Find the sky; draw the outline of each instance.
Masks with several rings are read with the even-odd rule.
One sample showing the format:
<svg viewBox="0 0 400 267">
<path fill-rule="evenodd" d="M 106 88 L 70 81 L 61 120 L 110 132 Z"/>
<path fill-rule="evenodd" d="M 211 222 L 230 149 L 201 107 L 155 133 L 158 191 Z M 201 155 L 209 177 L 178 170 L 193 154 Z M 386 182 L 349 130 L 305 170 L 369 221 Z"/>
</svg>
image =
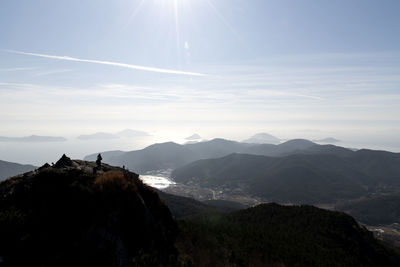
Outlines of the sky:
<svg viewBox="0 0 400 267">
<path fill-rule="evenodd" d="M 258 132 L 266 132 L 284 139 L 297 138 L 321 138 L 332 136 L 350 144 L 361 143 L 367 147 L 382 148 L 400 152 L 400 20 L 400 0 L 334 0 L 101 0 L 1 0 L 0 6 L 0 136 L 54 135 L 59 136 L 73 136 L 97 132 L 116 132 L 126 128 L 147 131 L 161 141 L 174 140 L 196 133 L 205 138 L 221 137 L 241 141 Z"/>
</svg>

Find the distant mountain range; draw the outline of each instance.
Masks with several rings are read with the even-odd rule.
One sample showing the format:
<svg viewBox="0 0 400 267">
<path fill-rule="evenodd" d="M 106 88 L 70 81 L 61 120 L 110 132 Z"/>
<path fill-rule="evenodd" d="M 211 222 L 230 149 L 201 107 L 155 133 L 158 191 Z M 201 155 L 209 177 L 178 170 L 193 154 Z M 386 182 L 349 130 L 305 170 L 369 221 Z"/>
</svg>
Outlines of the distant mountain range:
<svg viewBox="0 0 400 267">
<path fill-rule="evenodd" d="M 301 149 L 299 145 L 306 144 L 305 141 L 290 141 L 277 147 L 284 146 L 286 150 L 294 142 L 293 147 L 299 148 L 291 153 L 287 150 L 279 157 L 271 157 L 242 154 L 233 154 L 221 158 L 200 160 L 174 170 L 172 176 L 175 181 L 186 184 L 190 183 L 217 190 L 240 190 L 244 193 L 261 197 L 266 201 L 274 201 L 286 203 L 330 203 L 345 199 L 354 199 L 372 193 L 393 192 L 400 191 L 400 154 L 381 151 L 365 150 L 353 151 L 330 145 L 315 145 Z"/>
<path fill-rule="evenodd" d="M 146 132 L 142 131 L 129 129 L 126 129 L 121 131 L 115 134 L 118 135 L 116 136 L 128 138 L 131 137 L 148 136 L 150 136 L 150 134 Z"/>
<path fill-rule="evenodd" d="M 147 133 L 142 131 L 133 130 L 129 129 L 125 129 L 125 130 L 115 133 L 116 134 L 104 132 L 99 132 L 91 134 L 81 135 L 77 137 L 77 139 L 84 140 L 105 140 L 109 139 L 128 138 L 136 137 L 151 136 Z"/>
<path fill-rule="evenodd" d="M 267 133 L 258 133 L 248 139 L 247 139 L 242 142 L 246 143 L 265 144 L 278 144 L 282 141 L 280 139 Z"/>
<path fill-rule="evenodd" d="M 101 152 L 104 162 L 118 166 L 123 166 L 140 173 L 152 170 L 167 169 L 173 169 L 194 161 L 205 158 L 215 158 L 239 151 L 243 151 L 252 145 L 221 139 L 215 139 L 210 141 L 183 145 L 171 142 L 154 144 L 141 150 L 131 151 L 127 152 L 117 151 Z M 85 160 L 95 160 L 97 153 L 84 157 Z"/>
<path fill-rule="evenodd" d="M 34 170 L 36 167 L 32 165 L 24 165 L 16 163 L 9 162 L 0 160 L 0 181 L 13 176 L 27 172 Z"/>
<path fill-rule="evenodd" d="M 63 137 L 53 136 L 46 136 L 30 135 L 32 136 L 20 137 L 8 137 L 0 136 L 0 142 L 63 142 L 67 140 L 67 139 Z"/>
<path fill-rule="evenodd" d="M 213 139 L 213 140 L 182 145 L 171 142 L 154 144 L 143 149 L 128 152 L 116 151 L 101 152 L 104 162 L 118 166 L 123 166 L 140 173 L 152 170 L 165 169 L 174 169 L 197 160 L 222 157 L 234 153 L 239 153 L 277 157 L 300 153 L 307 154 L 313 154 L 317 153 L 328 154 L 336 153 L 341 154 L 348 154 L 353 152 L 347 149 L 330 145 L 319 145 L 310 141 L 302 139 L 295 139 L 278 145 L 268 144 L 258 144 L 244 143 L 222 139 Z M 94 153 L 85 157 L 85 160 L 96 160 L 98 153 Z"/>
<path fill-rule="evenodd" d="M 102 152 L 103 161 L 116 166 L 124 166 L 129 169 L 140 173 L 144 173 L 151 170 L 168 169 L 174 169 L 172 176 L 175 181 L 184 184 L 192 184 L 217 190 L 231 192 L 238 191 L 244 194 L 260 197 L 265 201 L 274 201 L 282 203 L 335 203 L 341 200 L 354 199 L 374 193 L 382 194 L 400 191 L 400 154 L 388 152 L 362 149 L 355 151 L 335 145 L 320 145 L 310 141 L 302 139 L 291 140 L 278 145 L 242 143 L 223 139 L 215 139 L 210 141 L 182 145 L 171 142 L 152 145 L 141 150 L 126 152 L 118 151 Z M 96 160 L 97 153 L 85 157 L 85 160 Z"/>
<path fill-rule="evenodd" d="M 201 138 L 201 136 L 197 134 L 193 134 L 193 135 L 186 137 L 185 140 L 193 141 L 194 140 L 200 140 Z"/>
<path fill-rule="evenodd" d="M 112 139 L 116 139 L 120 138 L 116 135 L 109 133 L 102 132 L 98 132 L 98 133 L 83 135 L 78 136 L 77 139 L 84 140 L 97 140 Z"/>
</svg>

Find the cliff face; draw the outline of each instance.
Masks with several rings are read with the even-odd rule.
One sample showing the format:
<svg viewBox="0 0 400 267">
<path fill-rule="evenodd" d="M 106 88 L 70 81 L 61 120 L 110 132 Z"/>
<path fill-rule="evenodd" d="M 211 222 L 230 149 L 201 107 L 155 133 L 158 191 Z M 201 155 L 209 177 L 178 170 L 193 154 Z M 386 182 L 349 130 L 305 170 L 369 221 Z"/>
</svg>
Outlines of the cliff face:
<svg viewBox="0 0 400 267">
<path fill-rule="evenodd" d="M 37 171 L 6 180 L 0 184 L 0 256 L 8 266 L 112 266 L 147 265 L 173 262 L 176 256 L 174 242 L 177 229 L 168 207 L 161 202 L 157 193 L 140 181 L 137 174 L 103 164 L 97 168 L 95 163 L 68 159 L 64 157 L 52 167 L 47 164 Z"/>
</svg>

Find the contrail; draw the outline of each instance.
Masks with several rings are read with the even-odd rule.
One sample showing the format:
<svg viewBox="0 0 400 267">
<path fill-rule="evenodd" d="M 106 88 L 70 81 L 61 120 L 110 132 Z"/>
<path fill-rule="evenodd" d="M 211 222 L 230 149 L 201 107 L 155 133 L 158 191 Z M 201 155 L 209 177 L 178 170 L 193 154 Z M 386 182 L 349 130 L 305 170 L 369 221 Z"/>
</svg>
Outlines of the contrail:
<svg viewBox="0 0 400 267">
<path fill-rule="evenodd" d="M 67 61 L 84 62 L 98 64 L 114 66 L 138 70 L 154 72 L 172 74 L 180 75 L 197 76 L 207 76 L 204 74 L 192 72 L 188 72 L 176 70 L 157 68 L 142 66 L 135 65 L 123 63 L 106 61 L 99 60 L 85 59 L 66 56 L 62 56 L 42 54 L 25 52 L 20 51 L 8 50 L 2 50 L 10 53 L 40 57 L 52 59 L 63 60 Z"/>
</svg>

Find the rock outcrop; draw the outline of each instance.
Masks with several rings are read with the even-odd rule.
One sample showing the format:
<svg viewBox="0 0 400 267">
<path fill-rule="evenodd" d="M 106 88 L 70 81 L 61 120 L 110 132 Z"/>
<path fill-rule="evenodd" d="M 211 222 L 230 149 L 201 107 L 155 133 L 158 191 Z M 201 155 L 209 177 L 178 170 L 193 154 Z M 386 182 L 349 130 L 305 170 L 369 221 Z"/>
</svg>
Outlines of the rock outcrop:
<svg viewBox="0 0 400 267">
<path fill-rule="evenodd" d="M 0 184 L 0 255 L 7 266 L 141 266 L 173 263 L 176 258 L 174 243 L 177 228 L 168 208 L 159 198 L 157 192 L 142 183 L 136 174 L 123 169 L 102 164 L 101 171 L 93 173 L 94 162 L 72 160 L 64 155 L 54 166 L 46 165 L 36 171 L 8 179 Z"/>
</svg>

